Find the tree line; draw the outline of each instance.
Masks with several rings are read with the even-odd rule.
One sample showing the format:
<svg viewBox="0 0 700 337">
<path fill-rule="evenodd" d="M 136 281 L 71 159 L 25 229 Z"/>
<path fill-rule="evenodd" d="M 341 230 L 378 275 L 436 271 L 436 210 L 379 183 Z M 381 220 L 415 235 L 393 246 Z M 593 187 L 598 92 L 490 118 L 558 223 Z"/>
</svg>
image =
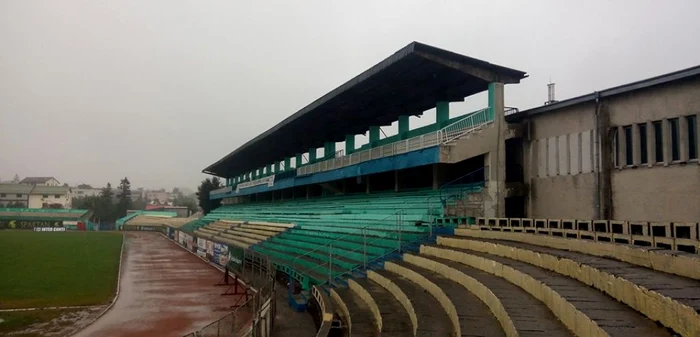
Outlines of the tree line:
<svg viewBox="0 0 700 337">
<path fill-rule="evenodd" d="M 99 196 L 89 196 L 73 198 L 72 203 L 72 208 L 77 209 L 85 209 L 90 210 L 94 213 L 90 219 L 96 222 L 112 223 L 121 217 L 126 216 L 127 210 L 133 209 L 134 203 L 131 198 L 131 184 L 127 177 L 120 180 L 119 186 L 115 189 L 112 188 L 111 183 L 108 182 L 106 186 L 102 188 Z"/>
</svg>

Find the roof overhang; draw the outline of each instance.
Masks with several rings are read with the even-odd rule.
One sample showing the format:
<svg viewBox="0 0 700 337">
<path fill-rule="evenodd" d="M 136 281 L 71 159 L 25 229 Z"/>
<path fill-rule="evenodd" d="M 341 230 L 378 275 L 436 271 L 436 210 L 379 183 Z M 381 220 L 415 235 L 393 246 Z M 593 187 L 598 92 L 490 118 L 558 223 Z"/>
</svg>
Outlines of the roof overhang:
<svg viewBox="0 0 700 337">
<path fill-rule="evenodd" d="M 370 126 L 390 125 L 402 115 L 422 115 L 424 111 L 434 108 L 438 101 L 463 101 L 465 97 L 487 90 L 490 83 L 497 82 L 506 84 L 515 83 L 526 77 L 526 73 L 416 42 L 412 42 L 386 59 L 313 102 L 203 170 L 204 173 L 225 177 L 229 177 L 248 172 L 299 153 L 306 153 L 309 149 L 322 147 L 326 142 L 344 141 L 345 135 L 364 134 Z"/>
</svg>

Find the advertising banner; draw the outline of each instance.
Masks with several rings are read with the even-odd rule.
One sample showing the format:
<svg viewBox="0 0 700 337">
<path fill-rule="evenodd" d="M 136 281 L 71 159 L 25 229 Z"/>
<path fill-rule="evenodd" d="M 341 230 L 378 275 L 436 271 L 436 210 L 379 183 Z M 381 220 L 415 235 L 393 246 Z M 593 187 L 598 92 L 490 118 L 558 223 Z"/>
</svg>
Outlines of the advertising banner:
<svg viewBox="0 0 700 337">
<path fill-rule="evenodd" d="M 213 255 L 212 262 L 216 263 L 223 267 L 227 265 L 229 261 L 229 248 L 227 245 L 214 242 L 213 245 Z"/>
<path fill-rule="evenodd" d="M 170 239 L 174 239 L 174 236 L 175 230 L 169 227 L 167 229 L 167 234 Z"/>
<path fill-rule="evenodd" d="M 214 250 L 214 242 L 209 240 L 207 242 L 206 253 L 207 259 L 211 261 L 213 260 Z"/>
<path fill-rule="evenodd" d="M 179 234 L 180 232 L 176 230 L 174 230 L 174 234 L 173 239 L 175 242 L 180 243 L 179 238 Z"/>
<path fill-rule="evenodd" d="M 63 227 L 63 221 L 36 220 L 0 220 L 0 229 L 31 229 L 37 227 Z"/>
<path fill-rule="evenodd" d="M 179 232 L 179 241 L 178 241 L 183 247 L 187 247 L 187 240 L 188 234 L 183 232 Z"/>
<path fill-rule="evenodd" d="M 234 246 L 229 246 L 229 268 L 233 269 L 234 270 L 241 270 L 243 265 L 244 251 L 242 248 Z"/>
<path fill-rule="evenodd" d="M 37 232 L 65 232 L 67 228 L 63 227 L 34 227 L 33 230 Z"/>
<path fill-rule="evenodd" d="M 186 234 L 186 247 L 193 252 L 196 252 L 197 246 L 196 248 L 196 243 L 193 236 L 189 234 Z"/>
<path fill-rule="evenodd" d="M 202 256 L 200 257 L 206 258 L 206 248 L 208 240 L 201 238 L 197 238 L 197 252 L 196 250 L 197 255 Z"/>
</svg>

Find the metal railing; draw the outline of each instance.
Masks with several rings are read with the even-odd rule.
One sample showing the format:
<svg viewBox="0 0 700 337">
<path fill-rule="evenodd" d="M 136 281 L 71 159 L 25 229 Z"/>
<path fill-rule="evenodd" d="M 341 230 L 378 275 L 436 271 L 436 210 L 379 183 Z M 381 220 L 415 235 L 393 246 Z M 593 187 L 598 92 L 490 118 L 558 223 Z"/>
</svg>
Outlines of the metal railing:
<svg viewBox="0 0 700 337">
<path fill-rule="evenodd" d="M 463 118 L 449 125 L 438 131 L 440 137 L 440 143 L 443 144 L 447 143 L 460 137 L 467 133 L 480 128 L 484 125 L 493 121 L 493 117 L 490 116 L 490 108 L 486 108 L 469 114 Z"/>
<path fill-rule="evenodd" d="M 269 337 L 271 333 L 276 310 L 275 291 L 275 270 L 267 258 L 259 253 L 251 251 L 244 254 L 243 261 L 239 269 L 248 281 L 260 286 L 247 300 L 231 312 L 200 329 L 183 337 Z M 251 288 L 249 283 L 246 288 Z"/>
<path fill-rule="evenodd" d="M 418 205 L 424 205 L 424 202 L 420 202 L 397 211 L 375 222 L 383 224 L 393 218 L 395 223 L 395 236 L 391 238 L 396 240 L 396 246 L 376 257 L 371 258 L 367 250 L 368 246 L 383 240 L 387 240 L 387 237 L 377 237 L 369 238 L 368 231 L 372 229 L 376 224 L 364 226 L 359 229 L 363 238 L 361 247 L 350 250 L 343 248 L 341 252 L 334 254 L 334 248 L 336 243 L 357 234 L 351 233 L 343 235 L 295 257 L 292 261 L 291 269 L 300 274 L 306 274 L 307 279 L 315 272 L 322 268 L 326 268 L 326 272 L 319 272 L 316 274 L 326 274 L 326 280 L 320 284 L 333 284 L 333 281 L 344 276 L 350 275 L 359 270 L 367 270 L 370 265 L 393 254 L 401 254 L 404 247 L 418 242 L 422 242 L 433 237 L 434 214 L 434 209 L 431 204 L 428 211 L 430 220 L 427 223 L 428 227 L 428 233 L 419 234 L 416 240 L 405 241 L 404 234 L 406 227 L 415 228 L 413 224 L 409 225 L 404 222 L 405 209 L 409 209 L 413 206 Z M 362 263 L 351 268 L 345 269 L 334 270 L 334 257 L 357 253 L 361 253 L 362 257 Z M 322 250 L 328 251 L 328 260 L 320 262 L 313 267 L 307 268 L 299 268 L 299 260 L 305 258 L 312 258 L 311 255 L 317 253 Z M 289 292 L 293 292 L 293 286 L 290 282 Z M 418 232 L 411 231 L 411 235 Z"/>
<path fill-rule="evenodd" d="M 375 159 L 392 156 L 444 144 L 493 121 L 493 118 L 489 116 L 489 108 L 485 108 L 471 113 L 447 126 L 439 130 L 389 144 L 352 153 L 352 154 L 323 161 L 297 168 L 297 175 L 306 175 L 314 173 L 332 170 L 348 166 Z"/>
</svg>

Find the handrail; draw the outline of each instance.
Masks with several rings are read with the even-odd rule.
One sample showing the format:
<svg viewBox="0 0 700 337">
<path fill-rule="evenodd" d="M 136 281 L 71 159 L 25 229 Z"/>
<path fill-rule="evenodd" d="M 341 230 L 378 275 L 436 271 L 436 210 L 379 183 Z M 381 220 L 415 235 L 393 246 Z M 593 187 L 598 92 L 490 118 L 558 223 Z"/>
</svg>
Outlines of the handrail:
<svg viewBox="0 0 700 337">
<path fill-rule="evenodd" d="M 489 115 L 490 108 L 487 108 L 476 111 L 467 115 L 463 118 L 449 125 L 442 128 L 439 132 L 441 137 L 440 144 L 445 144 L 492 121 Z"/>
</svg>

